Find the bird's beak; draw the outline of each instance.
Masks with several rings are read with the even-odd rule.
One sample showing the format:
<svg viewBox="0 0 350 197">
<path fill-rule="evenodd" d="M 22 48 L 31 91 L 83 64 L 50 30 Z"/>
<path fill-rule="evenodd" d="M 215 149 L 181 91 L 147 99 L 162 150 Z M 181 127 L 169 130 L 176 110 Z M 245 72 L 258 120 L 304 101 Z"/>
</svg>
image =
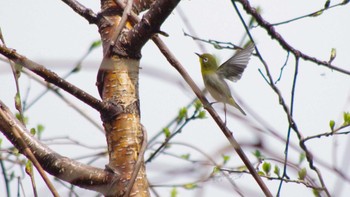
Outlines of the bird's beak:
<svg viewBox="0 0 350 197">
<path fill-rule="evenodd" d="M 199 57 L 200 57 L 202 56 L 198 53 L 194 53 Z"/>
</svg>

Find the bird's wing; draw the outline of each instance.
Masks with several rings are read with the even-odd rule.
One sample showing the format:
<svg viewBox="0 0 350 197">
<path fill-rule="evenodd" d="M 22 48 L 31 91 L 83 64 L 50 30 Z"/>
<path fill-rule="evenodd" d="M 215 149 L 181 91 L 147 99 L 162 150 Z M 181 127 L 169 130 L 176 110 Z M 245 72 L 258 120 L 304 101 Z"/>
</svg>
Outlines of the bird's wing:
<svg viewBox="0 0 350 197">
<path fill-rule="evenodd" d="M 254 49 L 254 44 L 250 43 L 247 47 L 241 50 L 236 52 L 233 56 L 221 65 L 217 70 L 217 74 L 222 77 L 232 81 L 236 81 L 240 79 L 244 70 L 246 67 L 250 59 L 250 57 Z"/>
</svg>

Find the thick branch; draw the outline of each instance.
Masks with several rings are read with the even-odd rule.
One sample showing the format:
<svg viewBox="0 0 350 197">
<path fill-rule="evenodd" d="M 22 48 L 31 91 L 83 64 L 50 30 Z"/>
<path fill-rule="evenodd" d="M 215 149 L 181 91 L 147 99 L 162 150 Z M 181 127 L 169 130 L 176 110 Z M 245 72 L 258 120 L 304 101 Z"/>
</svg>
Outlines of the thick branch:
<svg viewBox="0 0 350 197">
<path fill-rule="evenodd" d="M 80 187 L 100 192 L 105 195 L 112 191 L 110 188 L 113 188 L 114 184 L 118 178 L 115 173 L 86 165 L 62 156 L 54 152 L 50 148 L 43 144 L 30 134 L 27 130 L 15 117 L 9 110 L 5 104 L 0 101 L 0 130 L 16 148 L 22 152 L 23 148 L 18 138 L 14 134 L 14 132 L 19 132 L 21 136 L 45 171 L 58 178 Z"/>
<path fill-rule="evenodd" d="M 174 9 L 181 0 L 159 0 L 154 3 L 149 10 L 143 17 L 139 23 L 135 25 L 133 29 L 130 30 L 124 39 L 120 40 L 116 45 L 114 49 L 115 53 L 120 55 L 129 57 L 140 58 L 141 54 L 141 49 L 144 45 L 154 34 L 159 32 L 161 25 Z"/>
</svg>

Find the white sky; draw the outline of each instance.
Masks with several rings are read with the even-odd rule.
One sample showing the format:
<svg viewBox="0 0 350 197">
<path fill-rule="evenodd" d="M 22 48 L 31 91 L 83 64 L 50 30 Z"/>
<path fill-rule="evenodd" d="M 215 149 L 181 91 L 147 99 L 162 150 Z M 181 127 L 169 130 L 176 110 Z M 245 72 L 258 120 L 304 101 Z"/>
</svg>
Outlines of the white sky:
<svg viewBox="0 0 350 197">
<path fill-rule="evenodd" d="M 0 5 L 0 25 L 8 47 L 14 48 L 21 54 L 48 67 L 61 75 L 68 72 L 94 41 L 100 38 L 95 26 L 89 24 L 61 1 L 29 0 L 1 0 Z M 308 136 L 329 131 L 328 121 L 332 119 L 341 124 L 342 112 L 349 111 L 350 77 L 301 60 L 296 90 L 295 107 L 295 120 L 304 136 Z M 142 121 L 151 136 L 164 127 L 176 114 L 179 108 L 188 104 L 194 96 L 174 69 L 167 63 L 153 43 L 149 42 L 142 51 L 143 57 L 141 61 L 140 90 Z M 327 11 L 318 17 L 307 18 L 275 28 L 286 40 L 296 48 L 307 54 L 323 60 L 329 60 L 331 48 L 337 48 L 337 55 L 334 64 L 350 71 L 348 57 L 350 28 L 347 24 L 350 17 L 349 5 Z M 287 125 L 286 116 L 278 102 L 277 96 L 272 91 L 258 72 L 258 68 L 263 68 L 257 58 L 253 58 L 240 81 L 234 84 L 230 83 L 243 109 L 248 113 L 247 117 L 229 117 L 228 124 L 240 143 L 251 143 L 260 138 L 249 125 L 260 124 L 254 119 L 253 111 L 261 117 L 279 134 L 286 137 Z M 189 0 L 180 2 L 180 7 L 200 38 L 238 43 L 244 34 L 244 30 L 230 2 L 213 0 Z M 32 126 L 42 122 L 46 128 L 45 137 L 69 136 L 90 145 L 105 145 L 104 136 L 50 92 L 36 105 L 27 112 Z M 193 52 L 202 52 L 191 39 L 183 36 L 183 29 L 188 31 L 176 10 L 161 28 L 171 36 L 163 39 L 200 87 L 203 87 L 197 58 Z M 220 161 L 217 150 L 230 145 L 212 120 L 209 119 L 192 122 L 174 141 L 190 143 L 200 148 Z M 262 6 L 263 17 L 270 22 L 275 23 L 313 12 L 323 7 L 325 1 L 305 1 L 301 0 L 287 1 L 252 1 L 253 6 Z M 331 138 L 324 138 L 307 143 L 314 154 L 330 165 L 336 163 L 339 168 L 346 157 L 346 143 L 348 135 Z M 264 30 L 256 28 L 252 32 L 258 47 L 270 67 L 274 80 L 278 78 L 281 67 L 285 61 L 286 54 L 275 41 L 271 40 Z M 98 98 L 95 84 L 96 73 L 102 56 L 101 49 L 97 49 L 88 57 L 81 72 L 69 78 L 70 81 Z M 183 183 L 182 180 L 193 181 L 193 176 L 185 178 L 182 174 L 170 181 L 166 172 L 180 170 L 178 160 L 165 157 L 147 165 L 150 181 L 155 184 L 166 183 Z M 8 66 L 0 61 L 0 99 L 13 109 L 14 83 Z M 204 193 L 180 190 L 180 196 L 214 196 L 232 196 L 232 189 L 224 181 L 208 182 Z M 277 84 L 289 105 L 294 65 L 294 58 L 290 55 L 290 61 L 284 71 L 282 80 Z M 297 184 L 285 184 L 281 196 L 312 196 L 311 191 Z M 240 177 L 233 176 L 234 181 L 249 195 L 259 190 L 256 184 L 244 184 L 251 180 L 247 174 Z M 21 77 L 22 94 L 27 92 L 26 85 L 30 82 L 29 101 L 44 89 L 26 77 Z M 284 145 L 269 136 L 265 142 L 274 154 L 283 155 Z M 73 146 L 60 146 L 56 145 L 51 148 L 69 157 L 81 157 L 82 151 L 72 151 Z M 321 167 L 326 184 L 332 193 L 335 188 L 337 176 Z M 206 44 L 207 52 L 215 53 L 222 61 L 233 55 L 231 50 L 217 50 Z M 99 11 L 99 1 L 84 0 L 80 2 L 95 11 Z M 234 155 L 232 165 L 241 163 L 230 147 L 226 154 Z M 278 182 L 266 181 L 274 194 L 277 190 Z M 85 106 L 81 106 L 99 121 L 99 114 Z M 37 180 L 42 194 L 48 191 L 38 177 Z M 169 187 L 161 189 L 163 196 L 169 196 Z M 298 153 L 291 151 L 291 160 L 297 161 Z M 341 195 L 344 196 L 350 192 L 349 182 Z M 184 153 L 190 152 L 187 148 L 174 149 Z M 213 105 L 223 117 L 220 105 Z M 249 155 L 254 150 L 249 148 L 244 151 Z M 296 143 L 296 136 L 292 133 L 292 141 Z M 308 170 L 312 177 L 316 178 L 315 174 Z M 99 165 L 103 166 L 105 161 L 100 161 Z M 333 146 L 336 142 L 337 146 L 336 152 Z M 0 189 L 4 184 L 0 179 Z M 297 175 L 290 173 L 293 179 Z M 27 178 L 25 184 L 30 185 Z M 204 174 L 210 173 L 209 169 Z"/>
</svg>

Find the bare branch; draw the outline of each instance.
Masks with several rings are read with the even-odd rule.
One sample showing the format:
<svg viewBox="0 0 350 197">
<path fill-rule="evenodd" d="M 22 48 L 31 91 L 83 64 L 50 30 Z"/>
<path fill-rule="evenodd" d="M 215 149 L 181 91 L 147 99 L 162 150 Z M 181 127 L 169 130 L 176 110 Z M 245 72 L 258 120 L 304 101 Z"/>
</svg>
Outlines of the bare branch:
<svg viewBox="0 0 350 197">
<path fill-rule="evenodd" d="M 311 169 L 315 171 L 318 176 L 320 182 L 327 196 L 331 196 L 325 184 L 320 171 L 314 164 L 313 156 L 306 146 L 303 142 L 304 138 L 298 128 L 293 118 L 293 105 L 294 91 L 296 80 L 298 64 L 299 58 L 304 58 L 305 60 L 306 55 L 305 55 L 291 47 L 280 35 L 280 34 L 275 31 L 274 27 L 262 18 L 260 14 L 256 10 L 250 6 L 249 2 L 245 0 L 238 0 L 243 6 L 247 13 L 251 14 L 255 18 L 259 24 L 263 26 L 273 38 L 277 39 L 280 43 L 287 51 L 291 51 L 294 55 L 296 59 L 296 69 L 293 82 L 291 104 L 291 109 L 290 111 L 282 95 L 279 90 L 274 83 L 268 67 L 266 63 L 259 52 L 260 51 L 256 48 L 257 55 L 263 64 L 265 68 L 268 78 L 268 82 L 270 86 L 275 92 L 278 95 L 280 103 L 282 106 L 288 118 L 289 126 L 286 147 L 286 162 L 287 160 L 288 149 L 289 143 L 289 138 L 290 130 L 293 129 L 297 135 L 299 140 L 299 146 L 302 148 L 306 155 L 307 160 Z M 247 26 L 244 22 L 235 2 L 231 1 L 245 28 L 251 40 L 253 39 L 249 31 Z M 286 164 L 284 168 L 283 176 L 287 176 L 286 173 Z M 281 188 L 282 182 L 281 180 L 279 190 L 277 196 Z M 320 60 L 315 59 L 314 63 L 318 63 L 316 62 Z M 326 64 L 330 64 L 327 61 Z"/>
<path fill-rule="evenodd" d="M 8 139 L 13 145 L 23 153 L 23 146 L 14 134 L 15 131 L 19 132 L 24 141 L 28 144 L 28 147 L 34 155 L 38 162 L 42 164 L 43 169 L 52 175 L 60 179 L 81 187 L 100 192 L 106 196 L 108 188 L 111 188 L 115 185 L 109 184 L 118 179 L 117 175 L 111 172 L 83 164 L 62 156 L 53 151 L 30 134 L 27 130 L 15 117 L 4 104 L 0 100 L 0 130 Z"/>
<path fill-rule="evenodd" d="M 350 75 L 350 71 L 337 67 L 333 65 L 327 61 L 323 61 L 311 56 L 305 54 L 298 50 L 292 46 L 286 41 L 284 39 L 275 29 L 274 26 L 267 21 L 257 12 L 255 8 L 251 7 L 251 6 L 248 0 L 238 0 L 242 5 L 244 9 L 246 12 L 254 17 L 259 25 L 265 29 L 272 38 L 277 40 L 284 49 L 293 53 L 294 55 L 299 57 L 305 60 L 313 62 L 319 65 L 322 65 L 329 68 L 345 74 Z M 230 0 L 233 2 L 235 1 Z"/>
<path fill-rule="evenodd" d="M 70 83 L 66 81 L 60 77 L 55 73 L 47 69 L 43 66 L 26 58 L 26 57 L 19 54 L 14 50 L 6 47 L 2 45 L 0 48 L 0 53 L 2 54 L 16 63 L 22 65 L 43 78 L 47 81 L 63 89 L 74 96 L 98 111 L 102 114 L 118 114 L 118 108 L 113 105 L 106 104 L 87 93 Z"/>
<path fill-rule="evenodd" d="M 125 38 L 116 43 L 116 47 L 112 50 L 117 54 L 124 56 L 135 58 L 140 58 L 141 54 L 140 53 L 143 46 L 154 34 L 160 32 L 160 26 L 170 14 L 180 1 L 181 0 L 159 0 L 152 4 L 149 10 L 143 17 L 140 22 L 135 25 L 134 28 L 129 31 Z"/>
<path fill-rule="evenodd" d="M 78 2 L 79 1 L 73 0 L 61 0 L 69 6 L 77 13 L 83 17 L 91 24 L 96 24 L 98 20 L 96 15 L 91 9 L 87 8 Z"/>
</svg>

